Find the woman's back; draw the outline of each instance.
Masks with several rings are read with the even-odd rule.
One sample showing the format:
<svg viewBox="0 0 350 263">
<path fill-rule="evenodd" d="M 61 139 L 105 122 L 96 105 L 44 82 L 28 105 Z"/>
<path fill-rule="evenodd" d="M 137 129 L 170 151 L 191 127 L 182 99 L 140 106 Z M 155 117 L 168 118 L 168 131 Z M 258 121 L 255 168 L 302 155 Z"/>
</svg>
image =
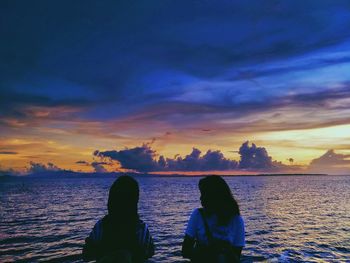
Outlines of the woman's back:
<svg viewBox="0 0 350 263">
<path fill-rule="evenodd" d="M 200 199 L 203 208 L 195 209 L 192 213 L 188 223 L 182 248 L 182 255 L 186 258 L 190 258 L 192 262 L 239 262 L 240 255 L 245 244 L 244 223 L 240 213 L 238 204 L 234 198 L 229 187 L 223 178 L 219 176 L 208 176 L 199 180 L 199 189 L 201 194 Z"/>
<path fill-rule="evenodd" d="M 94 259 L 103 260 L 100 262 L 108 262 L 112 259 L 113 262 L 127 262 L 131 259 L 131 262 L 142 262 L 154 254 L 154 247 L 152 239 L 147 225 L 140 219 L 134 228 L 129 227 L 125 224 L 118 226 L 118 222 L 115 222 L 115 225 L 110 225 L 110 221 L 111 219 L 106 216 L 97 222 L 86 241 L 83 251 L 83 256 L 87 259 Z M 116 258 L 120 258 L 117 261 Z"/>
<path fill-rule="evenodd" d="M 146 224 L 139 218 L 138 211 L 139 189 L 137 181 L 133 178 L 129 176 L 120 176 L 113 184 L 110 189 L 108 200 L 108 214 L 96 223 L 88 238 L 83 249 L 83 257 L 87 260 L 102 260 L 106 262 L 110 261 L 123 260 L 122 262 L 126 262 L 130 259 L 134 262 L 143 262 L 154 254 L 153 242 Z"/>
<path fill-rule="evenodd" d="M 214 239 L 223 240 L 229 242 L 233 246 L 237 247 L 241 247 L 245 246 L 245 242 L 244 223 L 243 218 L 239 215 L 235 215 L 224 225 L 219 223 L 218 217 L 214 214 L 203 213 L 209 229 Z M 204 245 L 208 245 L 208 239 L 204 222 L 203 217 L 199 209 L 195 209 L 192 213 L 189 221 L 187 227 L 185 234 L 195 239 L 200 243 Z"/>
</svg>

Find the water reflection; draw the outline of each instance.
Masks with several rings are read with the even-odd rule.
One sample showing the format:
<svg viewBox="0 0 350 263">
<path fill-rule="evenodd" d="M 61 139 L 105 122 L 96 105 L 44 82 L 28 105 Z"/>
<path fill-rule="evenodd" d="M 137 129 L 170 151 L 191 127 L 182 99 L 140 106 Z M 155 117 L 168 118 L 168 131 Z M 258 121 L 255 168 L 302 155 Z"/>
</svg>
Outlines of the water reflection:
<svg viewBox="0 0 350 263">
<path fill-rule="evenodd" d="M 336 262 L 350 258 L 350 177 L 342 176 L 327 177 L 323 176 L 315 177 L 244 177 L 226 178 L 240 205 L 242 214 L 245 218 L 247 246 L 243 252 L 245 262 L 270 260 L 278 262 L 300 261 L 319 262 L 323 261 Z M 23 259 L 32 261 L 51 260 L 66 262 L 79 261 L 78 255 L 86 237 L 97 219 L 105 215 L 108 190 L 113 180 L 112 178 L 36 179 L 24 179 L 0 182 L 0 262 L 6 262 Z M 149 225 L 156 244 L 156 254 L 152 260 L 156 262 L 184 262 L 180 255 L 180 248 L 186 223 L 192 210 L 200 205 L 197 185 L 199 178 L 144 178 L 139 180 L 141 191 L 139 208 L 141 216 Z"/>
</svg>

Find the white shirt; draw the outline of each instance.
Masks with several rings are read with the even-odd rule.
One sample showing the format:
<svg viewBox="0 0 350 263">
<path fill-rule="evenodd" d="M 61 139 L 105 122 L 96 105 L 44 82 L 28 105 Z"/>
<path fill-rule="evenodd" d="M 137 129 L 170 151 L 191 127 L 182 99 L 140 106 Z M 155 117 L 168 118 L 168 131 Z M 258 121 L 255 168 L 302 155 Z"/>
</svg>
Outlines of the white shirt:
<svg viewBox="0 0 350 263">
<path fill-rule="evenodd" d="M 234 216 L 227 225 L 218 225 L 216 215 L 211 215 L 210 217 L 206 216 L 206 220 L 210 231 L 213 237 L 217 239 L 228 241 L 232 246 L 239 247 L 245 247 L 245 234 L 244 223 L 243 218 L 239 215 Z M 189 220 L 185 234 L 197 240 L 199 243 L 206 244 L 208 243 L 207 236 L 205 230 L 205 226 L 201 215 L 199 209 L 195 209 L 192 213 Z"/>
</svg>

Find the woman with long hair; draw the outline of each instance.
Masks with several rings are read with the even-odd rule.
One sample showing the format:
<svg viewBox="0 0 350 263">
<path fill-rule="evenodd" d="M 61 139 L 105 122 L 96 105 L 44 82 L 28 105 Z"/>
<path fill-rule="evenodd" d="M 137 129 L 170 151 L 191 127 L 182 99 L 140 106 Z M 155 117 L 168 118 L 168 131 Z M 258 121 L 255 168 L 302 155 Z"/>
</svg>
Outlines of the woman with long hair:
<svg viewBox="0 0 350 263">
<path fill-rule="evenodd" d="M 199 181 L 200 199 L 203 208 L 195 209 L 191 215 L 188 223 L 182 248 L 182 253 L 183 257 L 191 259 L 191 262 L 239 262 L 242 249 L 245 245 L 245 240 L 244 221 L 240 214 L 239 206 L 233 196 L 229 187 L 223 178 L 219 176 L 207 176 Z"/>
<path fill-rule="evenodd" d="M 129 176 L 120 176 L 112 185 L 109 192 L 108 205 L 108 214 L 96 223 L 92 231 L 86 241 L 83 250 L 83 258 L 86 260 L 96 260 L 99 262 L 143 262 L 154 254 L 154 247 L 152 239 L 147 226 L 139 217 L 138 213 L 139 187 L 137 181 L 133 178 Z"/>
</svg>

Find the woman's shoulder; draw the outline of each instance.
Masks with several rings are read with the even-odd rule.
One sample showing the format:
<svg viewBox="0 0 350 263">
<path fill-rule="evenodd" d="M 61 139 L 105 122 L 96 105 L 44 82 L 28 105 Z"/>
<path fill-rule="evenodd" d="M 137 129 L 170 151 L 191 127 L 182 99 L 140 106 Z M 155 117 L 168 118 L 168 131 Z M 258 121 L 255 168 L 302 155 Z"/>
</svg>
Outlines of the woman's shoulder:
<svg viewBox="0 0 350 263">
<path fill-rule="evenodd" d="M 96 241 L 101 240 L 102 236 L 103 228 L 103 220 L 105 218 L 103 218 L 99 220 L 95 223 L 95 224 L 89 236 L 89 238 Z"/>
<path fill-rule="evenodd" d="M 204 208 L 197 208 L 193 209 L 190 216 L 190 220 L 197 220 L 197 218 L 201 217 L 201 216 L 203 209 Z"/>
<path fill-rule="evenodd" d="M 193 208 L 192 214 L 194 214 L 199 215 L 203 209 L 204 208 L 195 208 L 194 210 Z"/>
<path fill-rule="evenodd" d="M 193 209 L 190 215 L 189 220 L 189 224 L 192 224 L 197 222 L 198 218 L 202 217 L 201 216 L 201 209 L 203 208 L 197 208 Z"/>
<path fill-rule="evenodd" d="M 237 225 L 244 225 L 244 220 L 242 216 L 240 215 L 235 215 L 234 217 L 233 215 L 231 222 Z"/>
</svg>

